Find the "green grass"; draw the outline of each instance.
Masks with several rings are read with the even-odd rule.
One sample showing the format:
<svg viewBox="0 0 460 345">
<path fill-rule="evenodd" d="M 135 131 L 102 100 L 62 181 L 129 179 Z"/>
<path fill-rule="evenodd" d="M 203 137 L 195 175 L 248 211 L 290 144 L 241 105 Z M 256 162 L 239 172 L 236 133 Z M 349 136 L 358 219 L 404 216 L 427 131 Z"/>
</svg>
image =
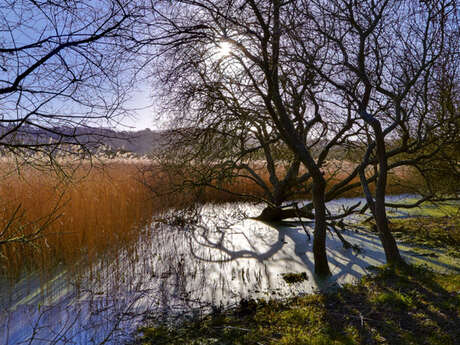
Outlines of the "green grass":
<svg viewBox="0 0 460 345">
<path fill-rule="evenodd" d="M 455 345 L 460 337 L 459 327 L 460 321 L 460 275 L 443 275 L 432 272 L 422 267 L 409 266 L 397 269 L 386 267 L 376 269 L 376 273 L 365 277 L 356 285 L 346 285 L 332 293 L 310 295 L 296 298 L 286 301 L 245 301 L 236 309 L 216 315 L 210 315 L 205 318 L 173 327 L 162 325 L 141 328 L 142 336 L 139 340 L 139 344 L 312 344 L 429 344 Z"/>
<path fill-rule="evenodd" d="M 452 217 L 459 216 L 459 211 L 460 203 L 457 201 L 448 201 L 444 202 L 438 202 L 434 203 L 426 202 L 418 207 L 406 209 L 400 209 L 400 211 L 412 217 L 443 217 L 447 216 Z M 416 198 L 406 198 L 402 200 L 401 199 L 400 203 L 408 203 L 406 204 L 415 203 L 418 199 Z M 397 216 L 401 214 L 393 210 L 389 209 L 387 213 L 388 215 Z"/>
<path fill-rule="evenodd" d="M 439 217 L 418 217 L 403 219 L 395 219 L 391 221 L 390 227 L 396 238 L 401 241 L 416 244 L 422 245 L 434 248 L 442 248 L 446 249 L 454 256 L 460 255 L 458 248 L 460 248 L 460 217 L 453 217 L 449 216 Z"/>
</svg>

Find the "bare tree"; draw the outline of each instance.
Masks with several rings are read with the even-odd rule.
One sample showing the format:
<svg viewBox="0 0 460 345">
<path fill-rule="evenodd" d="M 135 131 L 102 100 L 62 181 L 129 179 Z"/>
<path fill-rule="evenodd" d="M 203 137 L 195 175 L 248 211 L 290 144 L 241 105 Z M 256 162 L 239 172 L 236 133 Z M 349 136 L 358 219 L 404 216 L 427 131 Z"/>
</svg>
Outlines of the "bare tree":
<svg viewBox="0 0 460 345">
<path fill-rule="evenodd" d="M 332 88 L 337 99 L 359 115 L 363 123 L 367 139 L 367 149 L 361 162 L 360 177 L 368 205 L 375 219 L 388 262 L 396 264 L 402 261 L 395 241 L 388 228 L 388 221 L 385 209 L 385 200 L 388 171 L 393 168 L 414 163 L 401 158 L 401 153 L 418 151 L 427 144 L 428 136 L 440 123 L 429 108 L 426 93 L 432 84 L 435 64 L 448 48 L 446 40 L 458 34 L 458 24 L 453 16 L 455 11 L 455 1 L 418 2 L 408 1 L 357 1 L 311 1 L 302 3 L 303 12 L 312 25 L 303 38 L 307 48 L 316 51 L 321 51 L 330 58 L 311 65 Z M 374 197 L 370 191 L 364 169 L 370 165 L 375 166 L 376 191 Z M 388 140 L 395 142 L 399 139 L 399 144 L 388 150 Z M 459 51 L 448 51 L 458 56 Z"/>
<path fill-rule="evenodd" d="M 160 82 L 172 86 L 166 91 L 180 96 L 172 106 L 177 107 L 181 101 L 187 104 L 186 112 L 177 113 L 183 118 L 190 115 L 196 120 L 194 113 L 198 113 L 198 120 L 189 125 L 211 129 L 216 118 L 224 126 L 233 126 L 232 117 L 237 117 L 238 126 L 244 130 L 231 132 L 240 140 L 256 139 L 254 146 L 263 149 L 263 142 L 270 138 L 264 135 L 261 141 L 257 137 L 259 129 L 274 133 L 292 151 L 293 165 L 297 159 L 305 166 L 312 182 L 310 186 L 313 199 L 315 227 L 314 248 L 315 270 L 318 275 L 329 275 L 325 244 L 328 217 L 325 203 L 344 192 L 360 185 L 351 183 L 354 177 L 348 176 L 334 185 L 326 192 L 328 178 L 325 174 L 327 158 L 334 147 L 346 144 L 352 135 L 356 115 L 346 109 L 338 109 L 334 100 L 327 99 L 325 86 L 310 69 L 311 57 L 305 53 L 293 33 L 303 25 L 303 18 L 293 15 L 293 4 L 284 4 L 278 1 L 261 2 L 255 1 L 178 1 L 170 7 L 162 5 L 156 8 L 158 21 L 157 25 L 161 30 L 156 44 L 160 46 L 160 53 L 167 57 L 161 63 Z M 225 57 L 220 56 L 223 46 L 227 51 Z M 203 78 L 205 78 L 207 89 L 203 89 Z M 271 160 L 264 151 L 267 164 Z M 211 102 L 212 96 L 218 100 Z M 270 181 L 274 187 L 277 182 Z M 232 107 L 236 101 L 238 107 Z"/>
<path fill-rule="evenodd" d="M 441 56 L 452 54 L 458 59 L 458 52 L 452 43 L 458 35 L 454 1 L 424 2 L 401 1 L 361 2 L 336 0 L 327 2 L 319 1 L 217 1 L 197 0 L 193 1 L 178 1 L 171 7 L 161 5 L 155 9 L 161 31 L 157 43 L 169 54 L 169 60 L 162 62 L 171 73 L 163 74 L 163 82 L 176 81 L 193 70 L 200 69 L 203 76 L 215 75 L 213 88 L 222 92 L 220 100 L 229 98 L 228 85 L 238 85 L 237 99 L 250 99 L 251 103 L 244 106 L 254 110 L 243 122 L 247 127 L 254 118 L 266 117 L 268 126 L 276 130 L 277 134 L 306 168 L 311 176 L 315 224 L 314 254 L 317 274 L 329 273 L 325 251 L 325 236 L 327 224 L 327 211 L 325 202 L 356 186 L 354 179 L 359 175 L 367 203 L 375 219 L 388 262 L 394 264 L 402 262 L 396 243 L 388 228 L 385 199 L 388 171 L 403 166 L 415 166 L 438 152 L 447 142 L 439 139 L 428 155 L 424 151 L 432 141 L 429 136 L 442 127 L 443 120 L 435 116 L 429 105 L 428 91 L 432 87 L 436 68 Z M 327 181 L 324 175 L 324 166 L 331 149 L 337 145 L 347 145 L 354 141 L 358 149 L 365 147 L 360 163 L 326 192 Z M 229 57 L 226 67 L 211 62 L 221 46 L 226 47 Z M 376 187 L 375 197 L 370 191 L 369 184 L 375 182 Z M 173 76 L 179 69 L 181 74 L 177 80 Z M 206 47 L 207 54 L 195 47 Z M 372 174 L 368 176 L 369 167 L 373 167 Z M 188 96 L 193 98 L 197 93 L 191 92 Z M 195 53 L 200 59 L 190 58 Z M 313 144 L 322 141 L 322 147 Z"/>
</svg>

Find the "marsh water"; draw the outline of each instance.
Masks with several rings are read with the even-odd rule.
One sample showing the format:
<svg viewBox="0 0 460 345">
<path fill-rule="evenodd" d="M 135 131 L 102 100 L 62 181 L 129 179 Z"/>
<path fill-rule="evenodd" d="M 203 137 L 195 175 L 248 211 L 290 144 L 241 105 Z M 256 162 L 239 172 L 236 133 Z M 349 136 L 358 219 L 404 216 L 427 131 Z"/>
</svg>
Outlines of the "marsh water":
<svg viewBox="0 0 460 345">
<path fill-rule="evenodd" d="M 122 344 L 130 341 L 137 326 L 158 320 L 172 322 L 202 315 L 220 309 L 230 308 L 246 298 L 287 298 L 294 295 L 305 294 L 351 282 L 370 272 L 373 266 L 384 264 L 384 254 L 377 236 L 354 227 L 344 231 L 342 235 L 359 249 L 345 249 L 335 233 L 328 233 L 327 250 L 332 276 L 320 282 L 313 274 L 312 242 L 306 232 L 313 236 L 312 223 L 306 223 L 305 227 L 298 223 L 274 227 L 248 218 L 260 214 L 261 206 L 241 203 L 220 205 L 206 205 L 201 208 L 199 220 L 193 225 L 182 226 L 156 221 L 142 231 L 134 247 L 120 249 L 116 256 L 79 270 L 80 275 L 70 274 L 76 271 L 68 267 L 59 267 L 52 276 L 45 280 L 38 274 L 29 274 L 13 286 L 2 283 L 0 301 L 0 344 Z M 400 244 L 401 253 L 407 260 L 426 264 L 440 271 L 460 271 L 458 263 L 421 254 L 411 246 Z M 332 213 L 355 203 L 361 199 L 341 199 L 327 204 Z M 305 272 L 308 279 L 289 285 L 283 278 L 283 273 L 296 273 Z M 390 197 L 391 202 L 414 197 L 409 196 Z M 346 219 L 349 224 L 358 222 L 363 216 Z M 392 217 L 406 217 L 406 213 L 393 211 Z"/>
</svg>

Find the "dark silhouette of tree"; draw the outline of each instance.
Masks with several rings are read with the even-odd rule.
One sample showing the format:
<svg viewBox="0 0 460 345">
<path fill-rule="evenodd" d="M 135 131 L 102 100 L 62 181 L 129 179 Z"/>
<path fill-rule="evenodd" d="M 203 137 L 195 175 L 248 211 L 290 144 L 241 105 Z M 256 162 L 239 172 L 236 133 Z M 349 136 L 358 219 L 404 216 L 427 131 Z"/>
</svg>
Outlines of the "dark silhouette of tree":
<svg viewBox="0 0 460 345">
<path fill-rule="evenodd" d="M 328 1 L 303 1 L 299 8 L 311 24 L 299 39 L 305 42 L 305 50 L 320 52 L 330 58 L 312 64 L 315 71 L 327 82 L 337 100 L 359 115 L 366 133 L 367 149 L 361 161 L 360 177 L 367 204 L 373 215 L 389 263 L 397 264 L 402 261 L 395 241 L 388 228 L 385 200 L 388 172 L 393 168 L 405 165 L 415 165 L 423 156 L 416 157 L 428 143 L 430 135 L 443 125 L 443 121 L 436 117 L 436 110 L 429 107 L 430 101 L 429 91 L 436 78 L 436 67 L 442 62 L 441 57 L 452 54 L 458 62 L 458 50 L 453 42 L 458 41 L 458 23 L 455 17 L 456 3 L 452 1 L 420 2 L 408 1 Z M 375 196 L 371 193 L 365 169 L 370 165 L 375 167 L 376 185 Z M 402 156 L 406 152 L 416 153 L 412 161 L 405 160 Z M 399 141 L 398 145 L 388 148 L 388 140 Z M 436 147 L 444 145 L 441 141 Z"/>
<path fill-rule="evenodd" d="M 329 154 L 333 148 L 347 143 L 356 116 L 349 112 L 335 111 L 335 102 L 324 97 L 327 91 L 310 68 L 311 58 L 302 52 L 290 34 L 300 22 L 290 16 L 291 6 L 279 2 L 179 1 L 170 6 L 159 5 L 156 24 L 161 30 L 157 43 L 163 58 L 159 64 L 159 77 L 161 84 L 169 86 L 164 92 L 171 103 L 166 102 L 169 116 L 176 108 L 176 118 L 181 118 L 181 126 L 185 128 L 197 128 L 197 133 L 216 132 L 222 138 L 232 137 L 262 151 L 270 177 L 270 189 L 276 192 L 279 182 L 270 170 L 274 168 L 270 156 L 270 147 L 280 139 L 291 152 L 291 167 L 297 167 L 300 161 L 307 169 L 308 175 L 301 176 L 300 180 L 288 179 L 283 181 L 302 183 L 312 182 L 307 188 L 311 190 L 314 214 L 311 207 L 302 209 L 303 215 L 311 214 L 315 221 L 314 253 L 316 274 L 329 275 L 325 244 L 328 221 L 326 201 L 354 187 L 348 183 L 353 179 L 347 179 L 336 184 L 326 193 L 327 177 L 324 170 Z M 288 195 L 272 199 L 269 204 L 274 204 L 276 212 L 266 212 L 264 216 L 274 219 L 292 216 L 293 210 L 280 210 L 280 204 Z M 227 149 L 229 162 L 233 158 L 237 162 L 238 153 Z M 265 145 L 272 140 L 276 140 L 272 145 Z"/>
<path fill-rule="evenodd" d="M 227 112 L 229 108 L 225 102 L 242 101 L 246 110 L 236 109 L 231 115 L 240 114 L 239 122 L 246 130 L 255 122 L 276 130 L 276 134 L 306 168 L 310 175 L 315 224 L 314 254 L 317 274 L 328 274 L 325 241 L 327 222 L 326 201 L 338 196 L 343 191 L 357 186 L 353 180 L 359 175 L 368 206 L 372 213 L 389 263 L 397 264 L 402 262 L 397 246 L 388 228 L 385 199 L 388 171 L 403 166 L 413 166 L 427 157 L 422 153 L 429 136 L 441 124 L 426 107 L 431 100 L 422 91 L 431 89 L 437 65 L 441 57 L 452 54 L 459 56 L 452 43 L 458 35 L 454 2 L 368 1 L 359 2 L 347 1 L 218 1 L 197 0 L 193 1 L 177 1 L 171 5 L 161 2 L 155 9 L 160 30 L 157 42 L 166 58 L 162 63 L 161 82 L 171 86 L 166 92 L 180 95 L 189 107 L 179 116 L 189 116 L 202 106 L 217 104 Z M 327 181 L 324 175 L 324 166 L 331 149 L 337 145 L 345 145 L 352 142 L 363 152 L 359 164 L 326 192 Z M 192 125 L 207 129 L 215 108 L 211 107 L 203 110 Z M 204 76 L 212 90 L 203 90 L 195 78 L 198 70 L 201 80 Z M 248 131 L 241 130 L 236 137 L 248 137 Z M 375 182 L 375 196 L 371 192 L 369 184 Z M 217 55 L 224 46 L 227 57 Z M 417 155 L 410 160 L 406 159 L 408 153 Z M 223 124 L 229 117 L 220 115 Z M 206 103 L 213 96 L 217 102 Z M 197 95 L 205 93 L 205 101 Z"/>
</svg>

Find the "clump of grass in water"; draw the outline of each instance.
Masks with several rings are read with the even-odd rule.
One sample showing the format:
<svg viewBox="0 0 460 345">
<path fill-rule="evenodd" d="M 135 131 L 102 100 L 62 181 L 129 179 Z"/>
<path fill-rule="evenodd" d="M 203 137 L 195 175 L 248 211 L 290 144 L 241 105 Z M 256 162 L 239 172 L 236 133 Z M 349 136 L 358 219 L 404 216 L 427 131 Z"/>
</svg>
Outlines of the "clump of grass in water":
<svg viewBox="0 0 460 345">
<path fill-rule="evenodd" d="M 291 284 L 298 283 L 303 281 L 308 280 L 307 274 L 306 272 L 302 272 L 300 273 L 286 273 L 282 274 L 282 278 L 289 284 Z"/>
<path fill-rule="evenodd" d="M 418 344 L 422 338 L 425 344 L 454 344 L 460 335 L 458 330 L 460 301 L 458 293 L 460 286 L 460 275 L 442 275 L 431 272 L 422 267 L 407 266 L 397 269 L 386 267 L 377 269 L 374 275 L 364 277 L 357 285 L 346 285 L 335 292 L 298 297 L 285 301 L 258 301 L 251 304 L 250 313 L 242 314 L 238 308 L 227 312 L 186 323 L 176 327 L 161 325 L 154 327 L 145 327 L 141 329 L 142 335 L 139 341 L 143 344 L 283 344 L 367 344 L 375 343 L 384 344 Z"/>
</svg>

